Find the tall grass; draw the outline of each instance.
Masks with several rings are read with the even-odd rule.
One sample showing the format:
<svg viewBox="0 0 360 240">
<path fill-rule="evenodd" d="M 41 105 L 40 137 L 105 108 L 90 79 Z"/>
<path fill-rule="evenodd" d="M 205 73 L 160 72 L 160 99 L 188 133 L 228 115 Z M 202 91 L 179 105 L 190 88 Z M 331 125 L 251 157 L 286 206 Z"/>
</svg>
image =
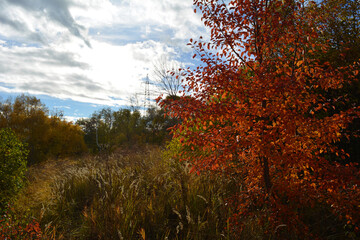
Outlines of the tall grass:
<svg viewBox="0 0 360 240">
<path fill-rule="evenodd" d="M 152 148 L 142 152 L 134 152 L 124 155 L 120 154 L 98 157 L 88 157 L 80 159 L 77 164 L 62 165 L 57 175 L 50 178 L 46 181 L 46 193 L 42 192 L 37 202 L 32 199 L 32 210 L 36 211 L 41 224 L 44 229 L 51 226 L 58 239 L 235 239 L 231 235 L 227 219 L 232 215 L 232 210 L 227 203 L 227 199 L 231 192 L 235 191 L 236 186 L 231 180 L 206 174 L 198 175 L 189 173 L 189 167 L 185 164 L 168 157 L 163 157 L 161 150 Z"/>
<path fill-rule="evenodd" d="M 259 221 L 258 215 L 263 215 L 263 211 L 268 211 L 267 206 L 255 210 L 260 212 L 251 216 L 242 216 L 238 219 L 242 229 L 231 221 L 236 213 L 231 202 L 238 193 L 241 180 L 219 174 L 208 174 L 204 172 L 200 175 L 189 172 L 189 166 L 173 158 L 176 146 L 167 155 L 159 148 L 147 148 L 143 151 L 128 151 L 111 155 L 85 157 L 75 160 L 67 159 L 50 161 L 31 167 L 28 176 L 29 185 L 18 198 L 14 213 L 25 225 L 34 219 L 40 223 L 43 239 L 162 239 L 303 239 L 284 224 L 272 229 L 266 220 Z M 299 211 L 304 221 L 310 226 L 310 233 L 323 239 L 357 239 L 353 227 L 336 218 L 322 202 L 317 206 L 303 206 Z"/>
</svg>

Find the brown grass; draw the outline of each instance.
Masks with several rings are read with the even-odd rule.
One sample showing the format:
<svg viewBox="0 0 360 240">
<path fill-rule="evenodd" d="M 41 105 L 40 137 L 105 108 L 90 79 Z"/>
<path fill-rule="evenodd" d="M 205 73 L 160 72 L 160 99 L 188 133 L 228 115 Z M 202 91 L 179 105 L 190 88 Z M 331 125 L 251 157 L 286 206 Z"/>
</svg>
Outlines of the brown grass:
<svg viewBox="0 0 360 240">
<path fill-rule="evenodd" d="M 88 156 L 78 159 L 51 160 L 30 168 L 28 175 L 29 182 L 28 186 L 18 200 L 17 207 L 20 211 L 28 211 L 30 216 L 40 221 L 44 231 L 50 234 L 56 234 L 57 239 L 231 239 L 230 230 L 227 224 L 228 217 L 232 214 L 226 200 L 235 186 L 230 180 L 205 174 L 200 176 L 189 173 L 189 167 L 173 158 L 165 157 L 161 148 L 145 148 L 128 151 L 119 151 L 115 154 L 100 156 Z"/>
</svg>

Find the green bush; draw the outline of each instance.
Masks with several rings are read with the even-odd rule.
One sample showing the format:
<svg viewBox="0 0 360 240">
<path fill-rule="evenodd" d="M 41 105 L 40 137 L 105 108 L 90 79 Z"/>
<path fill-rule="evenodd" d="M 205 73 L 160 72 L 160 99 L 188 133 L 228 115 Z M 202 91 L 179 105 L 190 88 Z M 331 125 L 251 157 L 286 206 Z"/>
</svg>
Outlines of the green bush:
<svg viewBox="0 0 360 240">
<path fill-rule="evenodd" d="M 11 129 L 5 128 L 0 129 L 0 209 L 3 209 L 7 202 L 13 198 L 16 195 L 23 185 L 24 181 L 24 177 L 26 169 L 26 159 L 28 152 L 24 146 L 19 140 Z"/>
</svg>

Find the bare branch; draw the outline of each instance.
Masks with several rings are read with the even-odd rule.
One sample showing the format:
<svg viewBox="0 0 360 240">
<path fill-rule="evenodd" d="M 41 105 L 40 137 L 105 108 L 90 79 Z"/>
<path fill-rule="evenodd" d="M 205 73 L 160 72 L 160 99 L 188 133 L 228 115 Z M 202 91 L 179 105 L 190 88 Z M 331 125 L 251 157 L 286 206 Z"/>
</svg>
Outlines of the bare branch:
<svg viewBox="0 0 360 240">
<path fill-rule="evenodd" d="M 180 68 L 179 64 L 178 64 L 174 61 L 169 60 L 167 57 L 161 57 L 160 59 L 154 62 L 152 77 L 155 82 L 155 84 L 161 91 L 170 96 L 173 97 L 177 96 L 179 91 L 181 90 L 181 87 L 182 83 L 179 68 Z"/>
</svg>

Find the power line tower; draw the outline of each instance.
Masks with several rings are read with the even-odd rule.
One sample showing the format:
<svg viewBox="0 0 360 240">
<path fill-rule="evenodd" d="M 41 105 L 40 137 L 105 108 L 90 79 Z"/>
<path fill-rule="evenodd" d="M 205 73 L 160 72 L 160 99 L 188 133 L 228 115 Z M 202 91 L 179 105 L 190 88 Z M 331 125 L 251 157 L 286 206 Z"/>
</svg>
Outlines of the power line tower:
<svg viewBox="0 0 360 240">
<path fill-rule="evenodd" d="M 150 83 L 149 79 L 148 75 L 147 75 L 145 83 L 145 93 L 144 106 L 145 116 L 147 111 L 150 107 L 150 87 L 149 89 Z"/>
</svg>

